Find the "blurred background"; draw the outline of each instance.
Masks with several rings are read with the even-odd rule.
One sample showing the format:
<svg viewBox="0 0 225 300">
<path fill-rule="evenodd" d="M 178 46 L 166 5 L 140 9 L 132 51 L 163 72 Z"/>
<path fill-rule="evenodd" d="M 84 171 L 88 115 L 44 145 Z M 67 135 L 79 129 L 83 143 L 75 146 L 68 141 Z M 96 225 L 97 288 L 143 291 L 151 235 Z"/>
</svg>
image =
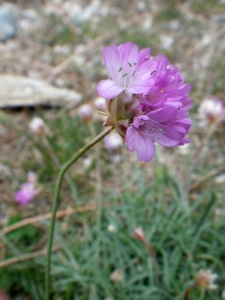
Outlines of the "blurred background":
<svg viewBox="0 0 225 300">
<path fill-rule="evenodd" d="M 191 145 L 174 149 L 157 148 L 155 160 L 146 164 L 138 161 L 135 153 L 129 153 L 116 134 L 98 145 L 71 167 L 63 183 L 53 250 L 52 279 L 52 299 L 156 300 L 184 299 L 185 290 L 191 286 L 199 269 L 209 269 L 218 274 L 218 289 L 202 292 L 204 288 L 192 290 L 190 299 L 225 299 L 225 226 L 224 222 L 225 210 L 224 200 L 225 168 L 224 110 L 225 88 L 225 0 L 219 0 L 127 0 L 119 1 L 83 0 L 65 1 L 61 0 L 31 1 L 20 0 L 16 1 L 0 1 L 0 227 L 0 287 L 13 299 L 43 299 L 45 257 L 54 184 L 60 167 L 86 142 L 103 130 L 103 118 L 94 110 L 104 110 L 104 101 L 96 94 L 96 84 L 108 76 L 102 57 L 104 46 L 131 41 L 138 44 L 139 48 L 151 47 L 151 56 L 161 53 L 168 57 L 170 63 L 179 67 L 186 83 L 192 84 L 191 96 L 193 103 L 190 113 L 193 123 L 190 135 Z M 35 184 L 34 196 L 24 204 L 17 200 L 15 194 L 24 183 Z M 132 233 L 138 228 L 142 228 L 146 239 L 154 249 L 157 268 L 146 244 Z M 83 104 L 88 104 L 88 108 L 82 112 Z"/>
</svg>

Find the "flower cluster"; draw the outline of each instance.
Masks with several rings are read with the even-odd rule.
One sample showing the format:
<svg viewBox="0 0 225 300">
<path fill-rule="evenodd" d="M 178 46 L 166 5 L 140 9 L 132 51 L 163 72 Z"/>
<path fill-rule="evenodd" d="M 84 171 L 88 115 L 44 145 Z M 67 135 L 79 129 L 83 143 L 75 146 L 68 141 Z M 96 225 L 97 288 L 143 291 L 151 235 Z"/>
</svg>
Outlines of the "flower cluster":
<svg viewBox="0 0 225 300">
<path fill-rule="evenodd" d="M 103 52 L 104 61 L 109 73 L 109 79 L 100 81 L 97 86 L 97 91 L 100 96 L 107 99 L 107 105 L 109 113 L 109 117 L 105 123 L 106 126 L 114 126 L 117 131 L 126 142 L 127 147 L 131 151 L 136 151 L 139 160 L 149 162 L 154 156 L 154 141 L 166 147 L 170 147 L 187 144 L 189 140 L 186 136 L 192 123 L 188 117 L 188 110 L 191 105 L 191 100 L 188 96 L 191 86 L 184 83 L 178 68 L 169 64 L 167 58 L 161 54 L 151 59 L 150 56 L 150 48 L 146 48 L 139 51 L 137 45 L 131 42 L 127 42 L 118 46 L 110 46 L 105 48 Z"/>
</svg>

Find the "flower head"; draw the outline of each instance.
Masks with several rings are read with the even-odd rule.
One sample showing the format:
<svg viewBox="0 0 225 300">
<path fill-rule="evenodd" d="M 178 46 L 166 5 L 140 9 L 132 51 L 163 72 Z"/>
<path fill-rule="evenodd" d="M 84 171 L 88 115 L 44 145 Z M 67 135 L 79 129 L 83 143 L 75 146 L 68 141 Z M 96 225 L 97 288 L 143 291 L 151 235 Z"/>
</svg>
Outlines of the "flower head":
<svg viewBox="0 0 225 300">
<path fill-rule="evenodd" d="M 196 274 L 195 279 L 196 284 L 202 289 L 200 290 L 202 290 L 206 289 L 211 290 L 217 289 L 217 285 L 214 284 L 215 279 L 219 276 L 217 274 L 213 274 L 211 270 L 201 270 Z"/>
<path fill-rule="evenodd" d="M 164 55 L 159 55 L 152 59 L 150 57 L 150 49 L 144 49 L 139 51 L 137 45 L 129 42 L 116 47 L 117 46 L 106 47 L 103 53 L 105 63 L 110 75 L 110 79 L 101 81 L 97 86 L 97 90 L 99 95 L 106 98 L 108 107 L 109 115 L 105 125 L 114 126 L 117 131 L 126 142 L 127 146 L 130 151 L 136 151 L 139 160 L 144 161 L 150 161 L 154 156 L 154 142 L 166 147 L 172 147 L 185 144 L 190 142 L 186 135 L 190 129 L 191 122 L 188 116 L 188 110 L 191 105 L 191 99 L 187 96 L 191 88 L 189 84 L 185 84 L 178 68 L 169 64 L 167 59 Z"/>
<path fill-rule="evenodd" d="M 19 205 L 23 206 L 33 201 L 35 196 L 39 193 L 39 191 L 36 186 L 37 177 L 35 173 L 33 172 L 28 172 L 27 179 L 28 177 L 28 182 L 22 185 L 20 190 L 16 192 L 15 192 L 14 196 L 15 200 L 19 203 Z"/>
</svg>

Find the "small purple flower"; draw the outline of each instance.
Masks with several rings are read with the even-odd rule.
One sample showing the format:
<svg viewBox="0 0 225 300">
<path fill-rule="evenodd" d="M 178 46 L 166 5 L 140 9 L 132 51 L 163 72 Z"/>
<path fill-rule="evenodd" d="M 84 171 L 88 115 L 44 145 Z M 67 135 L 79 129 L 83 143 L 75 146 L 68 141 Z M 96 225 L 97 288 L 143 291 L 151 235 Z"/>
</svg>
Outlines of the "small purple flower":
<svg viewBox="0 0 225 300">
<path fill-rule="evenodd" d="M 23 206 L 33 201 L 35 196 L 39 193 L 39 191 L 36 186 L 37 178 L 36 174 L 33 172 L 28 172 L 27 179 L 28 177 L 28 182 L 22 185 L 20 190 L 16 192 L 15 192 L 14 196 L 15 200 L 19 203 L 20 206 Z"/>
<path fill-rule="evenodd" d="M 38 190 L 36 188 L 34 184 L 30 183 L 26 183 L 22 185 L 20 190 L 16 192 L 14 196 L 16 201 L 22 206 L 28 204 L 28 203 L 33 201 L 34 197 L 34 196 L 38 194 Z"/>
<path fill-rule="evenodd" d="M 186 136 L 190 128 L 191 122 L 188 116 L 188 110 L 191 105 L 191 100 L 188 95 L 191 88 L 190 84 L 185 84 L 178 68 L 169 64 L 167 59 L 164 55 L 159 55 L 150 60 L 150 49 L 144 49 L 139 52 L 137 45 L 129 42 L 118 46 L 106 47 L 103 53 L 105 63 L 110 75 L 110 79 L 101 81 L 97 86 L 97 91 L 100 96 L 107 98 L 109 116 L 104 125 L 109 126 L 114 126 L 117 131 L 126 142 L 127 146 L 130 151 L 136 151 L 139 160 L 148 162 L 153 159 L 155 150 L 154 142 L 166 147 L 172 147 L 185 144 L 191 142 Z"/>
</svg>

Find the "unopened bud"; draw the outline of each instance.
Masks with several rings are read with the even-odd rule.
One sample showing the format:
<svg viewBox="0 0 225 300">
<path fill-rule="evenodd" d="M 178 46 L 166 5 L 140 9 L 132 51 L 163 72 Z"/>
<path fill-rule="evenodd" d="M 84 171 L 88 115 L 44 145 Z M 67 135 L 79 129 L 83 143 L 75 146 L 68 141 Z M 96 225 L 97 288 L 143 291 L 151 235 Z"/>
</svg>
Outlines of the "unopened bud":
<svg viewBox="0 0 225 300">
<path fill-rule="evenodd" d="M 92 106 L 89 105 L 89 104 L 85 104 L 81 106 L 78 111 L 78 115 L 83 122 L 87 123 L 92 121 L 93 117 L 93 110 Z"/>
<path fill-rule="evenodd" d="M 123 272 L 120 270 L 116 270 L 111 274 L 110 279 L 110 280 L 114 282 L 118 282 L 118 283 L 123 281 L 124 279 Z"/>
<path fill-rule="evenodd" d="M 38 117 L 34 117 L 29 124 L 29 128 L 32 134 L 33 133 L 34 135 L 41 136 L 45 133 L 45 123 L 42 119 Z"/>
<path fill-rule="evenodd" d="M 115 225 L 113 224 L 109 224 L 107 228 L 109 232 L 116 232 L 117 230 Z"/>
<path fill-rule="evenodd" d="M 120 136 L 115 132 L 113 132 L 111 133 L 104 138 L 104 145 L 105 149 L 109 150 L 110 149 L 116 149 L 122 146 L 122 140 Z"/>
<path fill-rule="evenodd" d="M 135 227 L 134 233 L 134 237 L 139 240 L 143 242 L 145 239 L 145 237 L 143 229 L 141 227 L 137 227 L 136 229 Z"/>
<path fill-rule="evenodd" d="M 27 179 L 28 183 L 33 183 L 33 184 L 37 182 L 37 174 L 35 172 L 31 171 L 30 170 L 27 174 Z"/>
<path fill-rule="evenodd" d="M 106 100 L 101 97 L 97 97 L 94 102 L 94 106 L 96 110 L 104 112 L 107 112 L 106 101 Z"/>
<path fill-rule="evenodd" d="M 224 107 L 222 101 L 216 98 L 210 98 L 205 100 L 201 103 L 201 104 L 199 108 L 199 119 L 201 119 L 202 123 L 202 125 L 205 125 L 218 123 L 224 119 L 225 113 Z"/>
</svg>

